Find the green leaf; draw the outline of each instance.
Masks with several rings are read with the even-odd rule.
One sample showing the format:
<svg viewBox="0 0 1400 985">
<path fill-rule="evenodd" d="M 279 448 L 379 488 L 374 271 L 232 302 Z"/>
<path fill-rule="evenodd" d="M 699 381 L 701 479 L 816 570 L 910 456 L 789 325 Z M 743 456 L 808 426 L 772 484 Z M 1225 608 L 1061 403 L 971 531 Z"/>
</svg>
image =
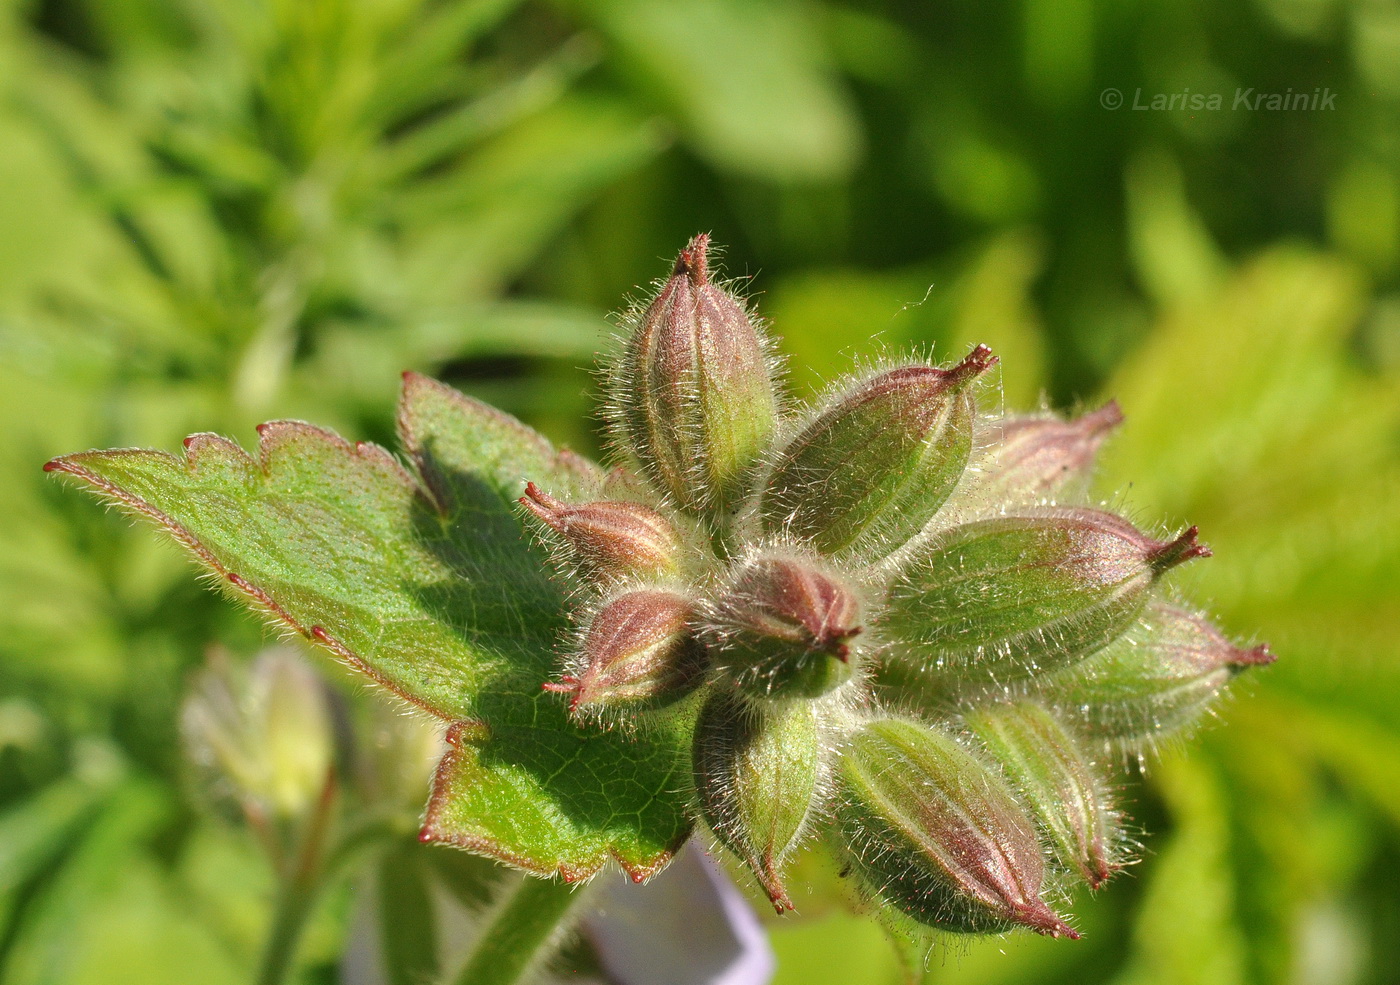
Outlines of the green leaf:
<svg viewBox="0 0 1400 985">
<path fill-rule="evenodd" d="M 398 421 L 413 472 L 377 445 L 353 443 L 303 422 L 263 424 L 256 459 L 222 437 L 203 433 L 188 438 L 184 459 L 161 452 L 133 450 L 87 452 L 54 460 L 45 468 L 76 476 L 119 505 L 157 522 L 242 600 L 327 649 L 389 690 L 450 722 L 451 749 L 438 769 L 422 838 L 464 846 L 537 873 L 585 878 L 612 856 L 639 880 L 663 867 L 690 831 L 681 794 L 689 761 L 683 720 L 640 737 L 580 730 L 567 721 L 562 701 L 541 691 L 567 626 L 563 605 L 565 587 L 553 577 L 542 549 L 525 535 L 515 503 L 528 477 L 566 496 L 578 495 L 600 480 L 596 467 L 548 442 L 516 420 L 423 377 L 407 374 Z"/>
</svg>

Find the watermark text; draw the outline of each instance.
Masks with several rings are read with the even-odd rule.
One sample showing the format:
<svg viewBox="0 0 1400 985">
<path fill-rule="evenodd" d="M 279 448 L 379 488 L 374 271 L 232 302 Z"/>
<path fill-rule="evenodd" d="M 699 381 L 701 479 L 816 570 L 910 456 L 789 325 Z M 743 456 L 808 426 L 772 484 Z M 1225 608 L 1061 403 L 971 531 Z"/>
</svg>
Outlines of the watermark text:
<svg viewBox="0 0 1400 985">
<path fill-rule="evenodd" d="M 1260 112 L 1311 112 L 1336 110 L 1337 93 L 1326 86 L 1308 90 L 1263 91 L 1253 87 L 1238 87 L 1231 93 L 1194 91 L 1189 88 L 1172 92 L 1151 92 L 1138 87 L 1127 97 L 1119 88 L 1109 87 L 1100 92 L 1100 105 L 1107 110 L 1178 112 L 1210 112 L 1233 111 Z"/>
</svg>

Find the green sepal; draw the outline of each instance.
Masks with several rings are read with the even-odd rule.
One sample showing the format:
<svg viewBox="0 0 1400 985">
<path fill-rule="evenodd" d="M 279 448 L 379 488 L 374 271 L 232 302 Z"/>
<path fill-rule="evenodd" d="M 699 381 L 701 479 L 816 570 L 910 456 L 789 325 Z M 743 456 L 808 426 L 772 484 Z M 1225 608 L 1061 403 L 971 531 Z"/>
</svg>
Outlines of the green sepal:
<svg viewBox="0 0 1400 985">
<path fill-rule="evenodd" d="M 1077 936 L 1040 897 L 1044 865 L 1034 825 L 997 771 L 939 728 L 899 719 L 882 719 L 868 723 L 851 737 L 838 766 L 835 846 L 869 896 L 928 926 L 959 933 L 995 933 L 1023 925 L 1049 936 Z"/>
<path fill-rule="evenodd" d="M 1235 645 L 1204 617 L 1173 603 L 1155 600 L 1125 634 L 1078 664 L 1046 679 L 1041 689 L 1047 698 L 1063 710 L 1063 717 L 1087 739 L 1113 752 L 1139 752 L 1200 719 L 1232 679 L 1249 667 L 1269 664 L 1275 659 L 1266 644 L 1248 648 Z"/>
<path fill-rule="evenodd" d="M 1112 640 L 1130 624 L 1145 603 L 1160 567 L 1177 562 L 1179 540 L 1166 545 L 1149 539 L 1126 522 L 1110 514 L 1084 509 L 1046 509 L 1020 516 L 984 520 L 949 529 L 919 546 L 891 584 L 881 628 L 891 641 L 894 653 L 965 687 L 999 685 L 1066 667 Z M 1161 566 L 1154 559 L 1169 549 L 1175 553 Z"/>
<path fill-rule="evenodd" d="M 1037 822 L 1062 870 L 1077 874 L 1095 889 L 1119 867 L 1116 855 L 1118 817 L 1098 772 L 1074 739 L 1049 710 L 1033 702 L 1026 701 L 1009 704 L 993 704 L 965 715 L 968 727 L 999 766 Z"/>
<path fill-rule="evenodd" d="M 731 692 L 719 691 L 712 696 L 700 714 L 695 733 L 693 760 L 701 813 L 721 842 L 749 866 L 779 913 L 794 908 L 780 877 L 783 864 L 798 846 L 819 806 L 823 766 L 819 718 L 812 701 L 750 702 Z"/>
<path fill-rule="evenodd" d="M 968 385 L 996 361 L 983 346 L 949 371 L 915 364 L 890 370 L 843 389 L 778 452 L 759 497 L 757 511 L 763 533 L 809 543 L 824 553 L 887 554 L 918 532 L 952 493 L 967 464 L 972 448 L 976 407 Z"/>
</svg>

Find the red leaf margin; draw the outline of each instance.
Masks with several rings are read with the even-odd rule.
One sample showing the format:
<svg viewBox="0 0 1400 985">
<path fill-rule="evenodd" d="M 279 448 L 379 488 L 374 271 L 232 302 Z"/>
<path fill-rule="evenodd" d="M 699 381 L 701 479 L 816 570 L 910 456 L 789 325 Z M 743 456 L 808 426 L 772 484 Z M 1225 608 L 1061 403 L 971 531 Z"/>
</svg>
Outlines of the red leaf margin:
<svg viewBox="0 0 1400 985">
<path fill-rule="evenodd" d="M 310 437 L 387 472 L 440 513 L 445 506 L 443 491 L 434 489 L 418 455 L 419 441 L 408 412 L 414 390 L 426 389 L 475 414 L 485 414 L 550 456 L 581 485 L 600 485 L 603 472 L 594 463 L 566 448 L 555 449 L 542 435 L 505 413 L 426 376 L 408 370 L 404 373 L 396 430 L 415 468 L 411 472 L 392 452 L 372 442 L 351 442 L 329 429 L 298 420 L 279 420 L 260 424 L 256 458 L 236 442 L 215 433 L 199 432 L 184 439 L 184 457 L 162 451 L 133 448 L 87 451 L 57 457 L 43 464 L 44 472 L 76 477 L 128 514 L 161 527 L 202 566 L 279 629 L 288 629 L 402 700 L 448 724 L 445 739 L 449 747 L 436 769 L 419 836 L 421 842 L 453 845 L 543 878 L 557 875 L 565 882 L 583 881 L 596 874 L 604 865 L 542 867 L 534 860 L 507 849 L 492 838 L 442 830 L 438 825 L 453 771 L 467 754 L 466 746 L 483 744 L 491 739 L 487 723 L 448 715 L 395 685 L 319 624 L 302 625 L 263 589 L 224 565 L 192 532 L 168 514 L 114 484 L 84 464 L 87 460 L 132 455 L 165 457 L 173 466 L 194 473 L 201 453 L 215 448 L 270 476 L 272 454 L 280 444 L 297 437 Z M 688 830 L 646 865 L 634 864 L 611 850 L 607 854 L 636 882 L 643 882 L 662 871 L 689 837 Z"/>
</svg>

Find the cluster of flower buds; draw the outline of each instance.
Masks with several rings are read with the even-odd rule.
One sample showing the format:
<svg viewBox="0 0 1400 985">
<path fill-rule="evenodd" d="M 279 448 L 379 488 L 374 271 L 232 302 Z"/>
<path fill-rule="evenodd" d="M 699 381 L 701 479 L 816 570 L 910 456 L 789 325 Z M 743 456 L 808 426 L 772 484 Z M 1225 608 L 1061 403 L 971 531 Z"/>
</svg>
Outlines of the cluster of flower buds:
<svg viewBox="0 0 1400 985">
<path fill-rule="evenodd" d="M 901 925 L 981 934 L 1023 926 L 1053 936 L 1078 936 L 1045 899 L 1046 887 L 1081 882 L 1096 888 L 1124 863 L 1125 842 L 1108 767 L 1196 721 L 1240 669 L 1273 660 L 1266 648 L 1238 648 L 1195 612 L 1161 600 L 1163 582 L 1177 565 L 1209 554 L 1193 528 L 1161 539 L 1088 502 L 1088 486 L 1098 448 L 1123 417 L 1115 403 L 1069 421 L 1047 413 L 1001 421 L 979 411 L 977 395 L 996 358 L 982 345 L 948 367 L 895 362 L 843 382 L 809 408 L 784 412 L 768 341 L 742 301 L 712 277 L 707 236 L 687 245 L 650 304 L 632 314 L 632 333 L 610 374 L 608 418 L 620 465 L 593 502 L 564 502 L 531 484 L 522 500 L 584 601 L 577 641 L 546 690 L 562 692 L 580 725 L 644 727 L 658 715 L 690 715 L 695 812 L 721 843 L 749 867 L 779 912 L 792 907 L 783 868 L 808 841 L 837 856 L 864 899 Z"/>
</svg>

